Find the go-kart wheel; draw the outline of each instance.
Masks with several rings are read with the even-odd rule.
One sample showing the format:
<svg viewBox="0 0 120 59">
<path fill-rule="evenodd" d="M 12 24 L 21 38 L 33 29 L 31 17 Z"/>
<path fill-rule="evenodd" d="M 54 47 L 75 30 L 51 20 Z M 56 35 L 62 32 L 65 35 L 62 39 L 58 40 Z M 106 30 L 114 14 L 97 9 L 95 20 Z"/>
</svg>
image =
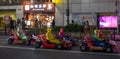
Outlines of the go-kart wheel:
<svg viewBox="0 0 120 59">
<path fill-rule="evenodd" d="M 28 40 L 26 41 L 25 42 L 26 45 L 30 45 L 30 40 Z"/>
<path fill-rule="evenodd" d="M 40 48 L 42 46 L 42 42 L 36 42 L 35 44 L 35 48 Z"/>
<path fill-rule="evenodd" d="M 57 44 L 56 47 L 57 49 L 61 49 L 62 47 L 62 45 L 61 44 Z"/>
<path fill-rule="evenodd" d="M 85 45 L 81 45 L 80 48 L 81 51 L 87 51 L 87 47 Z"/>
<path fill-rule="evenodd" d="M 111 47 L 106 47 L 105 52 L 110 53 L 114 52 L 113 51 Z"/>
<path fill-rule="evenodd" d="M 13 38 L 8 38 L 8 44 L 13 44 Z"/>
</svg>

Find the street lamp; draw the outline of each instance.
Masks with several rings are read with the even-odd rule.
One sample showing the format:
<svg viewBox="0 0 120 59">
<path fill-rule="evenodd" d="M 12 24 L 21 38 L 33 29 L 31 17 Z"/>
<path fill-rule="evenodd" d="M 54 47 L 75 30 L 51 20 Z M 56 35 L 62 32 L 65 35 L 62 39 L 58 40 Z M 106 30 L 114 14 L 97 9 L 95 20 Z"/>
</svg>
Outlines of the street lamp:
<svg viewBox="0 0 120 59">
<path fill-rule="evenodd" d="M 67 26 L 69 23 L 69 19 L 70 13 L 69 4 L 69 0 L 67 0 L 67 7 L 66 11 L 67 21 Z"/>
</svg>

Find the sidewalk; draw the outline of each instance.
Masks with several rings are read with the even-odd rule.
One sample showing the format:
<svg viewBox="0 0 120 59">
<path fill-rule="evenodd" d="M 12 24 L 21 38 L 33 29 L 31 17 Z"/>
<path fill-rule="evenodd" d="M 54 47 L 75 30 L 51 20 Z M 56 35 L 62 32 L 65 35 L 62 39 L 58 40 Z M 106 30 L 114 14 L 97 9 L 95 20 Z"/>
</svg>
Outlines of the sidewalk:
<svg viewBox="0 0 120 59">
<path fill-rule="evenodd" d="M 4 31 L 0 31 L 0 36 L 9 36 L 7 33 L 6 35 Z"/>
</svg>

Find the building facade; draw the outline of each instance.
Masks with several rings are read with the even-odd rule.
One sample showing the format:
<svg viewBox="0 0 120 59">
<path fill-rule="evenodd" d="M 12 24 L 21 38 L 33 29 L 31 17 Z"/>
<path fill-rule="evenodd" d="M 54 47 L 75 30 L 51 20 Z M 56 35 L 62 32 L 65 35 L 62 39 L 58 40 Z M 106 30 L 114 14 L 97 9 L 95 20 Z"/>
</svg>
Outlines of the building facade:
<svg viewBox="0 0 120 59">
<path fill-rule="evenodd" d="M 97 20 L 98 15 L 116 15 L 116 2 L 117 0 L 69 0 L 70 15 L 69 18 L 71 24 L 72 20 L 76 23 L 81 24 L 82 21 L 89 21 L 89 24 L 94 26 L 95 24 L 96 26 Z M 20 19 L 24 16 L 23 3 L 25 1 L 30 1 L 31 3 L 42 2 L 51 2 L 55 3 L 55 24 L 58 26 L 65 26 L 67 23 L 66 11 L 67 5 L 67 0 L 0 0 L 0 16 L 1 20 L 3 16 L 4 17 L 6 15 L 11 15 L 11 18 L 12 16 L 14 20 L 18 19 L 19 17 Z M 120 0 L 118 0 L 118 3 L 117 1 L 118 5 L 117 4 L 118 8 L 117 6 L 118 9 L 118 14 L 120 14 L 119 11 L 120 13 Z M 5 22 L 2 20 L 0 21 L 1 23 L 0 27 L 4 27 L 3 23 Z"/>
<path fill-rule="evenodd" d="M 97 16 L 100 14 L 111 15 L 117 14 L 116 13 L 116 0 L 69 0 L 70 14 L 70 18 L 69 16 L 70 20 L 70 23 L 73 19 L 75 22 L 79 22 L 78 23 L 82 21 L 83 20 L 84 21 L 88 20 L 91 26 L 92 25 L 96 25 Z M 67 23 L 66 11 L 67 5 L 67 0 L 60 0 L 62 1 L 58 1 L 60 2 L 56 4 L 56 13 L 55 11 L 56 15 L 56 24 L 59 25 L 66 25 Z M 119 13 L 120 11 L 120 0 L 118 0 L 117 4 L 119 5 L 117 5 L 118 11 Z"/>
</svg>

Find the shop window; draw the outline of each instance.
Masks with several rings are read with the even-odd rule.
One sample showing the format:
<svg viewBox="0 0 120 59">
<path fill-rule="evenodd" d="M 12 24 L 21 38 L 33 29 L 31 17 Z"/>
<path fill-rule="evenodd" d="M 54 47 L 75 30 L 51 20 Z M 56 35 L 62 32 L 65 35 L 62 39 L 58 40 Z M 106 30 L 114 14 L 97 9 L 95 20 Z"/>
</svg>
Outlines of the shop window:
<svg viewBox="0 0 120 59">
<path fill-rule="evenodd" d="M 41 2 L 41 0 L 33 0 L 34 4 L 35 3 Z"/>
<path fill-rule="evenodd" d="M 1 3 L 5 5 L 6 4 L 8 4 L 9 0 L 1 0 Z"/>
<path fill-rule="evenodd" d="M 45 2 L 45 0 L 42 0 L 42 2 Z"/>
<path fill-rule="evenodd" d="M 12 0 L 8 0 L 10 4 L 12 4 Z"/>
<path fill-rule="evenodd" d="M 29 0 L 24 0 L 27 1 L 31 1 Z"/>
<path fill-rule="evenodd" d="M 52 0 L 34 0 L 34 3 L 43 2 L 52 2 Z"/>
<path fill-rule="evenodd" d="M 0 6 L 2 4 L 2 0 L 0 0 Z"/>
<path fill-rule="evenodd" d="M 0 0 L 0 5 L 17 5 L 22 4 L 22 0 Z"/>
<path fill-rule="evenodd" d="M 74 23 L 80 24 L 83 25 L 81 23 L 81 21 L 82 23 L 81 18 L 79 13 L 73 13 L 72 17 L 72 21 L 74 21 Z"/>
<path fill-rule="evenodd" d="M 22 4 L 22 0 L 12 0 L 13 4 Z"/>
<path fill-rule="evenodd" d="M 46 0 L 46 2 L 49 2 L 49 0 Z"/>
<path fill-rule="evenodd" d="M 49 0 L 49 2 L 52 2 L 52 0 Z"/>
</svg>

